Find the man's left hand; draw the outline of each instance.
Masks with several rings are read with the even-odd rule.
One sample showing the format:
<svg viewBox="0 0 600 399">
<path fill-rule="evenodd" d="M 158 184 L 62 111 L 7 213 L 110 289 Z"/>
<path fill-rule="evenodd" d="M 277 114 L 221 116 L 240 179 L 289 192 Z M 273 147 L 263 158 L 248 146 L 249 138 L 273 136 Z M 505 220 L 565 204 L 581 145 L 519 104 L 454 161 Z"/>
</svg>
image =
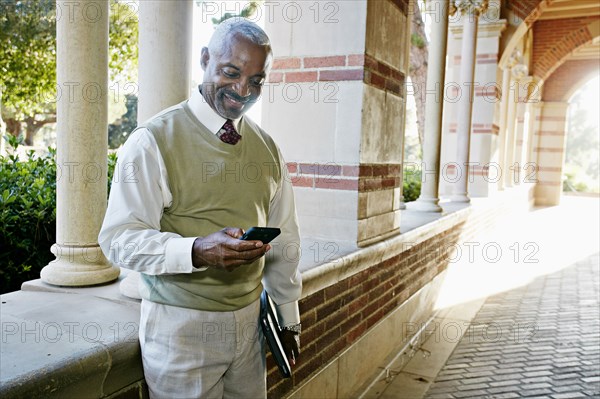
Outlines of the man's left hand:
<svg viewBox="0 0 600 399">
<path fill-rule="evenodd" d="M 300 344 L 299 339 L 299 333 L 284 329 L 282 332 L 281 342 L 284 350 L 288 358 L 289 362 L 291 366 L 295 366 L 299 356 L 299 348 Z"/>
</svg>

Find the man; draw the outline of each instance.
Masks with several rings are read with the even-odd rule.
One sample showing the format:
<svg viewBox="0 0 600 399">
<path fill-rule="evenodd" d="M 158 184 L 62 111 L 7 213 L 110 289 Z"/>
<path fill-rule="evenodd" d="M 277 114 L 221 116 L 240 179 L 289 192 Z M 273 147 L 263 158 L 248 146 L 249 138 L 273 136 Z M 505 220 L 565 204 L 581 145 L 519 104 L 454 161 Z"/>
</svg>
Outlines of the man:
<svg viewBox="0 0 600 399">
<path fill-rule="evenodd" d="M 292 189 L 281 154 L 272 139 L 244 114 L 258 98 L 272 61 L 270 41 L 262 29 L 245 19 L 228 19 L 218 26 L 207 48 L 202 48 L 201 63 L 204 74 L 203 83 L 187 101 L 163 111 L 136 129 L 119 153 L 120 176 L 113 181 L 107 212 L 99 237 L 99 242 L 106 256 L 116 264 L 142 273 L 140 339 L 145 376 L 152 398 L 194 398 L 199 397 L 258 398 L 266 396 L 266 377 L 263 338 L 258 324 L 260 295 L 264 286 L 275 303 L 284 332 L 284 348 L 293 365 L 298 354 L 300 321 L 297 302 L 301 292 L 301 281 L 298 269 L 299 236 Z M 278 226 L 283 233 L 271 244 L 238 239 L 251 226 Z"/>
</svg>

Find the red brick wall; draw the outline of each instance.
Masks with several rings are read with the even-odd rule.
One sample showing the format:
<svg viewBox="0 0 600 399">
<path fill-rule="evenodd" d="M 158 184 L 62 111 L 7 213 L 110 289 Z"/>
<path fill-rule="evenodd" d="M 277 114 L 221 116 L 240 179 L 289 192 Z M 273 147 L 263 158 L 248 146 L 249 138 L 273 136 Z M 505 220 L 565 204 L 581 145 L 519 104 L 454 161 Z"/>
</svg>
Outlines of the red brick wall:
<svg viewBox="0 0 600 399">
<path fill-rule="evenodd" d="M 282 380 L 269 355 L 268 360 L 268 374 L 269 398 L 280 398 L 307 380 L 316 371 L 350 346 L 370 328 L 404 302 L 446 268 L 450 258 L 450 253 L 462 232 L 464 225 L 461 223 L 417 245 L 407 246 L 405 251 L 377 265 L 338 282 L 301 300 L 300 307 L 303 330 L 302 337 L 302 361 L 294 373 L 293 379 Z"/>
<path fill-rule="evenodd" d="M 363 54 L 355 54 L 353 55 L 339 55 L 316 57 L 311 56 L 301 57 L 291 57 L 275 58 L 272 69 L 268 79 L 269 83 L 295 83 L 325 81 L 340 81 L 363 80 L 364 71 L 363 70 Z"/>
<path fill-rule="evenodd" d="M 291 162 L 287 164 L 288 170 L 292 184 L 297 187 L 302 187 L 326 189 L 349 190 L 357 190 L 362 192 L 384 190 L 401 186 L 401 174 L 402 166 L 399 164 L 372 164 L 350 165 L 333 163 L 301 163 Z"/>
<path fill-rule="evenodd" d="M 590 42 L 593 38 L 587 26 L 591 23 L 599 19 L 598 17 L 583 17 L 579 18 L 574 18 L 558 20 L 544 20 L 536 22 L 534 26 L 534 38 L 532 68 L 533 75 L 543 80 L 547 79 L 554 70 L 559 67 L 564 60 L 572 51 L 581 46 Z"/>
<path fill-rule="evenodd" d="M 325 81 L 352 81 L 361 80 L 365 83 L 383 90 L 402 96 L 406 76 L 400 71 L 369 55 L 356 54 L 316 57 L 295 57 L 275 58 L 273 67 L 268 79 L 269 83 L 295 83 Z"/>
<path fill-rule="evenodd" d="M 399 96 L 404 97 L 405 75 L 399 70 L 383 62 L 368 54 L 365 57 L 365 66 L 364 83 Z"/>
<path fill-rule="evenodd" d="M 568 95 L 573 94 L 573 90 L 588 80 L 593 76 L 597 74 L 600 66 L 598 60 L 572 60 L 564 63 L 557 69 L 552 74 L 544 83 L 542 101 L 563 102 L 569 100 Z"/>
<path fill-rule="evenodd" d="M 507 8 L 513 11 L 514 14 L 522 20 L 525 20 L 538 6 L 543 0 L 508 0 L 506 3 Z"/>
<path fill-rule="evenodd" d="M 451 251 L 458 244 L 473 240 L 484 232 L 492 230 L 497 222 L 510 214 L 522 212 L 530 207 L 526 197 L 491 202 L 468 215 L 467 219 L 416 245 L 406 244 L 402 252 L 373 267 L 368 268 L 308 296 L 300 301 L 301 320 L 303 328 L 301 339 L 301 360 L 291 379 L 282 380 L 269 354 L 267 358 L 268 377 L 268 399 L 277 399 L 286 395 L 309 379 L 324 366 L 352 345 L 373 326 L 446 269 L 453 255 Z"/>
<path fill-rule="evenodd" d="M 276 58 L 273 63 L 272 70 L 268 78 L 269 83 L 295 83 L 341 81 L 362 81 L 366 84 L 399 96 L 403 96 L 405 83 L 405 74 L 396 68 L 369 54 L 334 54 L 326 56 L 305 56 Z M 409 0 L 387 0 L 400 10 L 401 14 L 408 15 Z"/>
<path fill-rule="evenodd" d="M 360 164 L 359 191 L 363 192 L 383 190 L 389 189 L 401 186 L 401 174 L 402 166 L 399 164 Z"/>
</svg>

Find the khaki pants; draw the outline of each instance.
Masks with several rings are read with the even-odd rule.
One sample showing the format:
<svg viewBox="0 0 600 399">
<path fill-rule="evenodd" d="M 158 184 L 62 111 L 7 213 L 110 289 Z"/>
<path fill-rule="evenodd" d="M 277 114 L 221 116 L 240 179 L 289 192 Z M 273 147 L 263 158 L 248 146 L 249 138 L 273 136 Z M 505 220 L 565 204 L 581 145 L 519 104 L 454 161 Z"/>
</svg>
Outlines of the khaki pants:
<svg viewBox="0 0 600 399">
<path fill-rule="evenodd" d="M 262 399 L 266 398 L 266 370 L 263 334 L 259 324 L 259 300 L 240 310 L 229 312 L 210 312 L 165 305 L 143 300 L 141 307 L 141 318 L 139 334 L 141 346 L 144 372 L 151 399 L 200 398 L 227 398 Z"/>
</svg>

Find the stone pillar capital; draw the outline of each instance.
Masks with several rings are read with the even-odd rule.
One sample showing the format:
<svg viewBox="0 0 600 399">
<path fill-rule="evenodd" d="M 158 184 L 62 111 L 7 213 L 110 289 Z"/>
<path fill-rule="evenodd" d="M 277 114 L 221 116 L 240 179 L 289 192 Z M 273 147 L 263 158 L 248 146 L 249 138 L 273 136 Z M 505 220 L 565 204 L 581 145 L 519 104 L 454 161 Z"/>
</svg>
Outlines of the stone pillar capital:
<svg viewBox="0 0 600 399">
<path fill-rule="evenodd" d="M 459 12 L 463 15 L 471 15 L 477 17 L 486 12 L 489 6 L 489 0 L 452 0 L 450 8 L 450 14 L 453 15 L 457 12 Z"/>
<path fill-rule="evenodd" d="M 478 25 L 478 38 L 495 38 L 499 39 L 501 35 L 505 30 L 507 26 L 507 21 L 503 19 L 491 22 L 480 19 Z M 463 34 L 464 24 L 455 23 L 451 23 L 450 30 L 456 39 L 461 39 Z"/>
</svg>

